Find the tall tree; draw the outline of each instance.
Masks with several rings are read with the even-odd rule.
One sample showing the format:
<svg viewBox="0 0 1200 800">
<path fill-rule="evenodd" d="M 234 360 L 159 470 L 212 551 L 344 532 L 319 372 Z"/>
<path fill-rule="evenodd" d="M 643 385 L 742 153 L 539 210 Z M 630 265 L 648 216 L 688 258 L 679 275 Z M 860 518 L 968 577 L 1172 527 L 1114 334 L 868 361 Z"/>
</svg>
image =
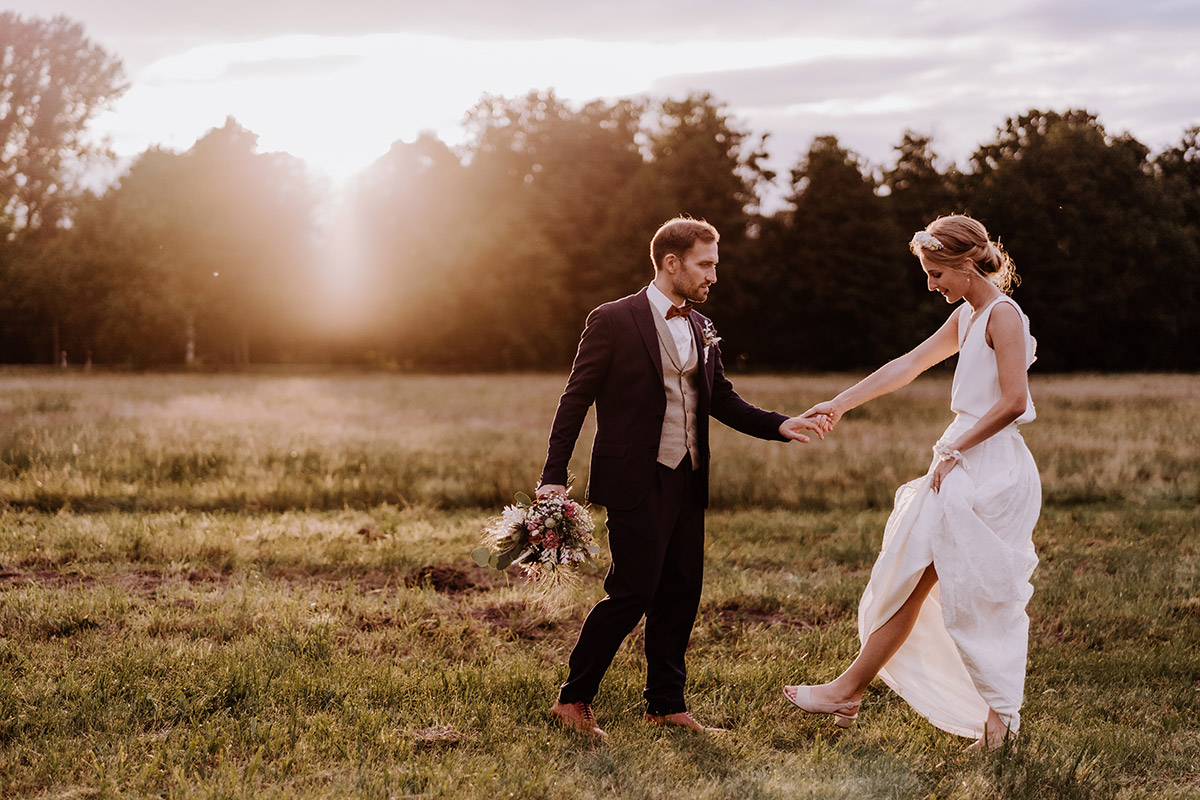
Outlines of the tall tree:
<svg viewBox="0 0 1200 800">
<path fill-rule="evenodd" d="M 153 202 L 146 203 L 135 220 L 129 216 L 132 190 L 113 189 L 98 197 L 88 194 L 78 205 L 72 227 L 61 236 L 60 260 L 64 271 L 72 276 L 76 295 L 87 299 L 72 304 L 64 318 L 64 345 L 76 362 L 91 355 L 101 364 L 122 364 L 138 367 L 178 364 L 186 346 L 185 331 L 178 323 L 179 308 L 168 276 L 156 268 L 161 240 L 148 234 L 146 222 L 165 207 Z M 147 160 L 173 158 L 173 154 L 153 152 L 139 159 L 137 169 L 146 170 Z"/>
<path fill-rule="evenodd" d="M 1094 114 L 1080 110 L 1049 112 L 1034 110 L 1006 121 L 994 142 L 981 146 L 972 157 L 974 172 L 969 178 L 969 207 L 1007 247 L 1025 281 L 1016 293 L 1033 321 L 1040 342 L 1040 365 L 1050 369 L 1153 369 L 1169 367 L 1178 357 L 1177 347 L 1191 347 L 1172 334 L 1175 320 L 1190 312 L 1172 290 L 1193 266 L 1174 263 L 1181 246 L 1176 210 L 1167 205 L 1149 166 L 1148 149 L 1130 135 L 1110 136 Z"/>
<path fill-rule="evenodd" d="M 453 364 L 542 366 L 568 362 L 588 309 L 636 288 L 649 280 L 648 239 L 660 222 L 682 212 L 709 219 L 723 231 L 722 258 L 727 258 L 748 227 L 747 203 L 753 203 L 757 167 L 765 153 L 745 146 L 746 137 L 707 94 L 656 105 L 625 100 L 570 106 L 550 91 L 535 91 L 516 98 L 486 96 L 467 115 L 468 137 L 460 164 L 443 145 L 423 139 L 411 145 L 400 144 L 367 173 L 356 194 L 355 208 L 362 209 L 363 235 L 377 283 L 403 312 L 402 359 L 448 366 Z"/>
<path fill-rule="evenodd" d="M 5 326 L 48 328 L 47 345 L 34 349 L 56 361 L 61 348 L 60 329 L 64 304 L 72 301 L 66 275 L 56 274 L 61 260 L 47 257 L 51 240 L 68 217 L 82 168 L 100 149 L 87 138 L 87 124 L 125 90 L 120 62 L 86 37 L 82 26 L 60 15 L 50 20 L 23 18 L 12 11 L 0 13 L 0 232 L 6 241 L 18 239 L 16 246 L 5 248 L 0 275 L 19 300 L 0 301 Z M 0 329 L 5 341 L 28 334 Z"/>
<path fill-rule="evenodd" d="M 461 265 L 461 230 L 477 222 L 471 218 L 472 194 L 466 185 L 464 168 L 458 157 L 432 133 L 422 133 L 413 143 L 395 142 L 386 154 L 367 168 L 356 180 L 340 213 L 329 259 L 344 261 L 346 274 L 355 276 L 342 299 L 344 321 L 342 326 L 351 338 L 371 343 L 375 351 L 398 358 L 401 363 L 424 361 L 436 342 L 445 337 L 446 316 L 441 301 L 456 302 L 452 288 L 455 272 Z"/>
<path fill-rule="evenodd" d="M 121 62 L 85 37 L 83 26 L 60 15 L 50 20 L 24 18 L 10 11 L 0 13 L 0 215 L 13 230 L 50 230 L 67 214 L 67 203 L 82 161 L 98 149 L 86 136 L 88 123 L 125 91 Z"/>
<path fill-rule="evenodd" d="M 1200 340 L 1200 125 L 1186 130 L 1179 144 L 1165 150 L 1154 160 L 1165 205 L 1178 205 L 1178 235 L 1170 240 L 1179 243 L 1178 253 L 1166 255 L 1176 267 L 1171 295 L 1177 300 L 1176 306 L 1183 312 L 1171 328 L 1172 340 L 1177 343 L 1172 368 L 1200 369 L 1200 349 L 1193 344 Z"/>
<path fill-rule="evenodd" d="M 770 177 L 763 165 L 766 156 L 762 140 L 756 140 L 730 116 L 724 105 L 705 92 L 680 99 L 666 99 L 649 119 L 651 190 L 664 216 L 684 212 L 706 219 L 721 231 L 723 240 L 740 241 L 745 235 L 750 211 L 757 207 L 759 185 Z"/>
<path fill-rule="evenodd" d="M 531 212 L 529 188 L 520 171 L 485 157 L 467 169 L 443 143 L 426 134 L 411 144 L 398 143 L 362 177 L 353 202 L 360 222 L 357 238 L 365 244 L 366 271 L 387 307 L 380 311 L 375 333 L 400 363 L 441 368 L 509 368 L 536 365 L 555 344 L 563 298 L 558 285 L 566 269 Z"/>
<path fill-rule="evenodd" d="M 312 306 L 302 301 L 314 290 L 313 256 L 315 200 L 302 165 L 290 156 L 256 153 L 256 136 L 230 119 L 204 136 L 185 154 L 152 149 L 141 156 L 107 198 L 114 208 L 80 222 L 109 223 L 127 245 L 116 250 L 136 266 L 110 264 L 113 273 L 135 272 L 152 294 L 152 303 L 163 311 L 140 321 L 147 326 L 167 316 L 174 330 L 154 334 L 183 345 L 174 357 L 189 365 L 198 360 L 242 367 L 250 362 L 257 346 L 277 358 L 286 337 L 302 328 L 295 311 Z"/>
<path fill-rule="evenodd" d="M 589 309 L 626 288 L 623 281 L 626 259 L 615 251 L 627 240 L 619 221 L 627 207 L 620 199 L 645 163 L 639 147 L 646 104 L 629 100 L 594 101 L 575 109 L 551 91 L 536 91 L 515 99 L 485 97 L 468 115 L 470 175 L 479 197 L 490 198 L 490 206 L 508 206 L 506 214 L 511 215 L 514 204 L 523 205 L 535 226 L 528 235 L 546 239 L 546 245 L 558 254 L 567 273 L 556 277 L 566 303 L 563 330 L 553 334 L 573 345 L 574 334 Z"/>
<path fill-rule="evenodd" d="M 758 267 L 748 261 L 748 242 L 753 233 L 761 186 L 773 176 L 763 166 L 766 156 L 763 138 L 756 138 L 712 96 L 706 92 L 649 105 L 642 126 L 646 161 L 636 175 L 612 201 L 614 208 L 605 239 L 611 257 L 596 299 L 610 299 L 647 283 L 653 274 L 648 252 L 649 238 L 661 223 L 681 213 L 709 221 L 721 232 L 719 286 L 705 312 L 712 315 L 722 330 L 728 352 L 734 352 L 753 327 L 756 301 L 745 279 Z"/>
<path fill-rule="evenodd" d="M 756 295 L 766 300 L 758 315 L 758 337 L 751 355 L 755 363 L 802 369 L 842 369 L 872 365 L 898 353 L 897 347 L 914 343 L 903 339 L 908 333 L 901 324 L 908 311 L 898 298 L 903 282 L 916 280 L 906 248 L 906 239 L 885 212 L 885 206 L 869 170 L 858 155 L 843 148 L 834 136 L 817 137 L 803 160 L 792 171 L 791 207 L 765 222 L 760 240 L 762 270 Z M 905 331 L 898 343 L 896 330 Z"/>
<path fill-rule="evenodd" d="M 938 167 L 939 158 L 932 145 L 932 138 L 906 129 L 899 144 L 895 145 L 896 161 L 893 167 L 884 171 L 882 185 L 887 188 L 891 213 L 902 231 L 917 231 L 938 216 L 952 213 L 957 205 L 951 178 Z"/>
<path fill-rule="evenodd" d="M 1200 126 L 1195 126 L 1186 130 L 1179 144 L 1166 149 L 1155 158 L 1155 169 L 1168 185 L 1168 191 L 1179 199 L 1186 224 L 1200 237 Z"/>
<path fill-rule="evenodd" d="M 887 191 L 885 204 L 902 237 L 923 228 L 939 216 L 956 212 L 958 204 L 957 174 L 951 166 L 945 173 L 939 166 L 939 158 L 932 145 L 932 138 L 906 129 L 899 144 L 895 146 L 896 163 L 883 173 L 883 186 Z M 910 279 L 899 282 L 895 299 L 906 309 L 904 329 L 931 333 L 945 317 L 946 310 L 940 298 L 931 297 L 920 280 Z"/>
</svg>

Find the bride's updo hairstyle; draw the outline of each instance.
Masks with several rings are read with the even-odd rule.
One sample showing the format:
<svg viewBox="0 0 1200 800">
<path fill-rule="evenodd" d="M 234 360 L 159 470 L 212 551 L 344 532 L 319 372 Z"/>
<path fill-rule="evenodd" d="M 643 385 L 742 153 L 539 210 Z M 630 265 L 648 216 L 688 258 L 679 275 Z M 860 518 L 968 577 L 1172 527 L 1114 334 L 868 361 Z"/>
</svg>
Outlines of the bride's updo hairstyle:
<svg viewBox="0 0 1200 800">
<path fill-rule="evenodd" d="M 910 243 L 910 250 L 917 256 L 922 256 L 931 265 L 981 275 L 1007 294 L 1020 283 L 1013 260 L 997 242 L 992 242 L 985 227 L 975 219 L 964 215 L 953 215 L 939 218 L 914 235 Z"/>
</svg>

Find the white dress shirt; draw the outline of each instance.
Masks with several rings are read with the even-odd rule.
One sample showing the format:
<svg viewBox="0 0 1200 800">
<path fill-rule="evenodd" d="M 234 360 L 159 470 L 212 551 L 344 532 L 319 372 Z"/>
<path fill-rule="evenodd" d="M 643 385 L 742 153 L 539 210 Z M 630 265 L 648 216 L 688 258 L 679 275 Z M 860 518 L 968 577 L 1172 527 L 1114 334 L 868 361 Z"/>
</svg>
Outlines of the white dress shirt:
<svg viewBox="0 0 1200 800">
<path fill-rule="evenodd" d="M 666 319 L 667 312 L 675 304 L 651 282 L 647 291 L 647 296 L 653 309 L 663 318 L 672 334 L 677 352 L 681 360 L 681 364 L 686 364 L 691 357 L 694 345 L 694 338 L 692 325 L 687 317 L 677 316 L 671 319 Z"/>
</svg>

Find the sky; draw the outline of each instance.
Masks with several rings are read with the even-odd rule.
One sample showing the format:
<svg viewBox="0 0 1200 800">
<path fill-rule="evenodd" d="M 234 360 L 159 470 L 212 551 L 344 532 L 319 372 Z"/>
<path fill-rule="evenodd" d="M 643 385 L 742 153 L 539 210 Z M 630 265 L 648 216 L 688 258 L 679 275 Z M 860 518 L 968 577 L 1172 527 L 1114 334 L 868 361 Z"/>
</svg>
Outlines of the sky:
<svg viewBox="0 0 1200 800">
<path fill-rule="evenodd" d="M 427 129 L 451 145 L 463 141 L 463 115 L 485 93 L 510 97 L 549 87 L 572 102 L 633 96 L 674 97 L 710 91 L 748 132 L 767 135 L 772 167 L 784 172 L 800 160 L 816 136 L 830 134 L 874 165 L 888 165 L 906 128 L 931 137 L 944 162 L 964 164 L 977 145 L 992 140 L 1005 119 L 1028 111 L 1084 108 L 1097 114 L 1111 134 L 1130 133 L 1155 151 L 1178 144 L 1187 128 L 1200 124 L 1200 4 L 1197 0 L 1024 0 L 976 4 L 938 0 L 818 0 L 607 0 L 210 0 L 189 4 L 161 0 L 9 0 L 4 9 L 44 17 L 63 14 L 84 24 L 87 35 L 123 61 L 129 89 L 93 126 L 126 161 L 153 144 L 183 151 L 229 116 L 259 135 L 260 151 L 288 151 L 334 179 L 346 178 L 378 159 L 397 140 L 410 141 Z"/>
</svg>

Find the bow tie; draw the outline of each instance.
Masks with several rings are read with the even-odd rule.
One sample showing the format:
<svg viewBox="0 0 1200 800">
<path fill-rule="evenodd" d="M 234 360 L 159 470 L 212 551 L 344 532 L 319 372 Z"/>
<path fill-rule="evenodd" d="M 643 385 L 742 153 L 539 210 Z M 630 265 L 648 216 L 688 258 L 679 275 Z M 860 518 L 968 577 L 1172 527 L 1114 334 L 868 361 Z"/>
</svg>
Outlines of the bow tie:
<svg viewBox="0 0 1200 800">
<path fill-rule="evenodd" d="M 685 303 L 682 307 L 671 306 L 666 313 L 666 320 L 670 320 L 676 317 L 683 317 L 686 319 L 690 319 L 690 315 L 693 310 L 693 306 L 689 303 Z"/>
</svg>

